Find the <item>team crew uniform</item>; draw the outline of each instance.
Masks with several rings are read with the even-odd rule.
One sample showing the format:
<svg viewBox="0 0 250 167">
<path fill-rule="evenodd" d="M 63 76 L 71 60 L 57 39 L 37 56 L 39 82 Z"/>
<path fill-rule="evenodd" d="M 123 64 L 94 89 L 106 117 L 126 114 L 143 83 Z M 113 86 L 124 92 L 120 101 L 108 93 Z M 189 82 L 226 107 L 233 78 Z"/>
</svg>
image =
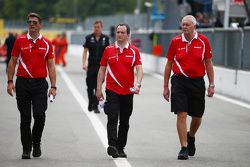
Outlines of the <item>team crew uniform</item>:
<svg viewBox="0 0 250 167">
<path fill-rule="evenodd" d="M 89 103 L 92 104 L 93 108 L 93 109 L 97 108 L 98 103 L 99 103 L 95 95 L 97 83 L 97 78 L 98 72 L 100 65 L 100 61 L 102 57 L 103 52 L 105 48 L 105 47 L 109 45 L 109 37 L 103 34 L 102 33 L 98 42 L 96 39 L 94 33 L 93 33 L 85 37 L 85 42 L 83 45 L 84 48 L 88 48 L 89 53 L 88 62 L 88 67 L 86 80 Z"/>
<path fill-rule="evenodd" d="M 106 90 L 106 101 L 104 107 L 104 111 L 108 117 L 107 127 L 108 137 L 108 142 L 109 146 L 113 146 L 118 148 L 118 150 L 124 148 L 126 144 L 127 140 L 127 136 L 129 127 L 129 117 L 131 116 L 133 108 L 133 94 L 130 90 L 131 87 L 134 87 L 134 66 L 141 65 L 141 60 L 140 56 L 139 51 L 136 47 L 128 43 L 123 50 L 118 47 L 117 43 L 107 46 L 104 52 L 100 63 L 102 67 L 103 66 L 107 67 Z M 117 131 L 118 118 L 120 118 L 118 133 Z"/>
<path fill-rule="evenodd" d="M 203 35 L 196 32 L 194 38 L 189 43 L 185 38 L 184 34 L 179 35 L 172 40 L 169 50 L 166 57 L 167 57 L 169 61 L 173 61 L 173 71 L 174 75 L 171 78 L 172 87 L 171 88 L 171 111 L 175 113 L 179 112 L 183 112 L 187 111 L 190 116 L 202 117 L 205 107 L 205 83 L 203 78 L 205 74 L 205 65 L 204 63 L 205 59 L 209 59 L 212 57 L 211 48 L 208 39 Z"/>
<path fill-rule="evenodd" d="M 40 143 L 43 129 L 44 129 L 45 119 L 45 112 L 47 108 L 47 96 L 48 84 L 46 80 L 47 75 L 46 60 L 54 58 L 53 48 L 51 42 L 40 34 L 40 35 L 37 39 L 33 40 L 28 33 L 20 37 L 16 40 L 12 52 L 12 56 L 19 58 L 19 63 L 16 76 L 17 76 L 16 83 L 16 96 L 18 108 L 20 112 L 21 120 L 21 140 L 24 150 L 32 150 L 32 143 Z M 32 108 L 34 120 L 34 126 L 31 132 L 30 126 L 31 122 L 31 105 L 32 103 Z"/>
</svg>

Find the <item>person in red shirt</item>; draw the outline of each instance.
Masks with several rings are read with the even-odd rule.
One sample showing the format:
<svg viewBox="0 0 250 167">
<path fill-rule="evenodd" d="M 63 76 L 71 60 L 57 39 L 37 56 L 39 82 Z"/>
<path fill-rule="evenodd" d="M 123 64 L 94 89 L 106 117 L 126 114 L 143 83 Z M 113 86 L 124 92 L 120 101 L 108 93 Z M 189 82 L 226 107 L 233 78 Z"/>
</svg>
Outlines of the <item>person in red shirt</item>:
<svg viewBox="0 0 250 167">
<path fill-rule="evenodd" d="M 126 24 L 119 24 L 116 28 L 116 40 L 114 44 L 112 44 L 105 48 L 100 64 L 101 65 L 98 73 L 97 82 L 97 87 L 96 96 L 98 100 L 104 100 L 104 97 L 102 93 L 102 86 L 106 71 L 107 71 L 106 84 L 106 100 L 104 106 L 104 111 L 108 118 L 107 126 L 108 142 L 109 146 L 107 149 L 107 153 L 114 158 L 121 157 L 126 158 L 127 156 L 124 150 L 126 145 L 128 132 L 129 128 L 129 119 L 132 113 L 133 105 L 133 94 L 139 94 L 143 75 L 142 65 L 139 50 L 134 46 L 128 42 L 130 33 L 130 27 Z M 136 68 L 137 74 L 137 79 L 134 83 L 134 68 Z M 119 126 L 117 131 L 118 119 L 119 121 Z"/>
<path fill-rule="evenodd" d="M 195 135 L 201 123 L 205 107 L 205 83 L 203 78 L 206 73 L 208 77 L 209 83 L 207 91 L 208 97 L 212 97 L 214 93 L 214 74 L 212 60 L 212 53 L 208 39 L 203 35 L 196 32 L 196 20 L 192 15 L 187 15 L 182 20 L 181 25 L 183 33 L 173 38 L 170 45 L 167 55 L 167 61 L 164 74 L 164 88 L 163 95 L 166 100 L 169 101 L 169 82 L 171 71 L 174 73 L 171 78 L 171 111 L 177 114 L 177 128 L 181 149 L 178 155 L 178 159 L 184 160 L 188 159 L 188 156 L 194 156 L 196 150 L 195 145 Z M 187 115 L 192 116 L 189 132 L 187 132 L 187 127 L 186 123 Z"/>
<path fill-rule="evenodd" d="M 16 92 L 17 107 L 20 112 L 20 117 L 21 121 L 20 125 L 21 135 L 21 139 L 23 150 L 22 159 L 30 159 L 30 155 L 33 145 L 33 151 L 32 153 L 33 157 L 41 157 L 41 150 L 40 145 L 42 133 L 44 128 L 45 120 L 45 113 L 47 109 L 47 104 L 48 94 L 55 97 L 56 95 L 56 74 L 54 62 L 54 55 L 52 45 L 50 41 L 40 34 L 41 24 L 41 18 L 39 14 L 35 13 L 29 13 L 27 17 L 28 33 L 21 36 L 17 38 L 14 44 L 11 58 L 9 62 L 8 69 L 8 82 L 7 91 L 9 95 L 13 96 L 13 92 Z M 47 74 L 47 70 L 48 70 L 51 86 L 48 93 L 48 83 L 46 80 Z M 14 86 L 13 79 L 16 66 L 19 59 L 18 67 L 16 75 L 16 81 Z M 31 117 L 33 114 L 34 121 L 33 127 L 31 132 Z M 31 115 L 31 109 L 32 107 L 32 114 Z"/>
<path fill-rule="evenodd" d="M 59 64 L 59 57 L 60 49 L 59 45 L 60 41 L 60 34 L 58 34 L 51 40 L 53 41 L 51 41 L 53 46 L 54 46 L 55 59 L 55 63 L 58 64 Z"/>
<path fill-rule="evenodd" d="M 66 36 L 66 34 L 64 31 L 61 36 L 61 38 L 59 42 L 59 47 L 60 49 L 58 57 L 58 63 L 56 60 L 56 64 L 61 64 L 61 62 L 64 68 L 66 66 L 65 53 L 67 52 L 68 44 Z"/>
</svg>

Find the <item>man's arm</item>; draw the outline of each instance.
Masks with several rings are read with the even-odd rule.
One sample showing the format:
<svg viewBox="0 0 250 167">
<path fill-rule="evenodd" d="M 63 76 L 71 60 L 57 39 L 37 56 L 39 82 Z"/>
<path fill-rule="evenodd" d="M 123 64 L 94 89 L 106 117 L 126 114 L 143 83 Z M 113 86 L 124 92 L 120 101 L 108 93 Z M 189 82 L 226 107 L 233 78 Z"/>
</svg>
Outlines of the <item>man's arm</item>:
<svg viewBox="0 0 250 167">
<path fill-rule="evenodd" d="M 56 85 L 56 72 L 55 68 L 54 59 L 48 59 L 47 61 L 47 65 L 48 69 L 49 77 L 51 85 L 51 87 L 49 91 L 49 95 L 53 94 L 51 95 L 56 96 L 56 88 L 57 90 Z"/>
<path fill-rule="evenodd" d="M 84 47 L 82 55 L 82 60 L 83 70 L 87 71 L 88 67 L 86 63 L 87 57 L 88 48 L 86 48 Z"/>
<path fill-rule="evenodd" d="M 14 72 L 15 74 L 15 69 L 17 62 L 17 57 L 12 56 L 9 62 L 7 71 L 8 83 L 7 87 L 7 91 L 9 95 L 13 96 L 13 90 L 15 93 L 15 87 L 13 82 Z"/>
<path fill-rule="evenodd" d="M 171 72 L 173 61 L 170 61 L 168 60 L 165 67 L 164 74 L 164 90 L 163 95 L 166 100 L 169 101 L 169 81 L 171 73 Z"/>
<path fill-rule="evenodd" d="M 212 97 L 214 94 L 214 87 L 215 89 L 214 80 L 214 73 L 213 64 L 211 59 L 206 59 L 205 62 L 206 70 L 208 78 L 209 84 L 207 92 L 208 92 L 208 97 Z"/>
<path fill-rule="evenodd" d="M 137 81 L 135 87 L 135 94 L 139 94 L 142 80 L 143 76 L 143 70 L 142 65 L 136 65 L 137 77 Z"/>
<path fill-rule="evenodd" d="M 104 99 L 102 92 L 102 86 L 104 79 L 106 70 L 106 66 L 100 66 L 97 78 L 97 87 L 96 96 L 99 101 Z"/>
</svg>

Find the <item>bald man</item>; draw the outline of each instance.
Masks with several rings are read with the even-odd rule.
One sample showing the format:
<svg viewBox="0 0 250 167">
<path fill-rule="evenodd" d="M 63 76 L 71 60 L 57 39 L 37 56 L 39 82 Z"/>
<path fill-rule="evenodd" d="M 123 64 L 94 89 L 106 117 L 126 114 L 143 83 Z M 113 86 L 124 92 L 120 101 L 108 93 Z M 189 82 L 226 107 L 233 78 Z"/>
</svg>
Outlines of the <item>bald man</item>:
<svg viewBox="0 0 250 167">
<path fill-rule="evenodd" d="M 172 40 L 166 56 L 167 60 L 164 73 L 164 87 L 163 96 L 168 102 L 170 97 L 169 83 L 171 72 L 173 70 L 173 74 L 171 77 L 171 111 L 177 115 L 177 128 L 181 149 L 177 158 L 180 160 L 187 160 L 190 156 L 194 156 L 196 150 L 195 143 L 195 135 L 201 123 L 205 108 L 205 95 L 206 89 L 204 79 L 205 74 L 207 74 L 209 83 L 207 87 L 207 97 L 213 97 L 215 85 L 214 84 L 214 73 L 212 59 L 211 61 L 212 55 L 211 48 L 207 37 L 201 34 L 196 32 L 196 19 L 190 15 L 184 16 L 181 22 L 182 34 L 175 37 Z M 189 129 L 188 131 L 186 122 L 187 116 L 192 117 Z"/>
</svg>

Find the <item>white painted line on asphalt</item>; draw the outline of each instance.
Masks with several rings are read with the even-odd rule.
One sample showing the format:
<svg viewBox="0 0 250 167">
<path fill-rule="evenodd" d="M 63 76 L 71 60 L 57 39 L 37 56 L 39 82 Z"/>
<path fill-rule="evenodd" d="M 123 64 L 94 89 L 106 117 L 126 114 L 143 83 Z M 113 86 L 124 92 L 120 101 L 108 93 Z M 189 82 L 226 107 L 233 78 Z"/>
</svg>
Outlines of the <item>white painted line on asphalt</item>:
<svg viewBox="0 0 250 167">
<path fill-rule="evenodd" d="M 235 104 L 246 108 L 250 109 L 250 105 L 244 102 L 243 102 L 233 99 L 227 97 L 222 95 L 215 94 L 214 97 L 215 97 L 222 100 Z"/>
<path fill-rule="evenodd" d="M 103 125 L 100 120 L 96 115 L 97 114 L 93 114 L 93 112 L 88 112 L 87 109 L 87 103 L 84 99 L 68 76 L 61 67 L 57 67 L 57 71 L 59 71 L 61 76 L 67 85 L 73 95 L 79 104 L 82 109 L 89 119 L 93 126 L 95 130 L 105 149 L 108 147 L 107 134 L 105 127 Z M 124 158 L 115 158 L 117 159 L 113 159 L 117 167 L 132 167 L 128 161 Z"/>
<path fill-rule="evenodd" d="M 222 100 L 238 105 L 246 108 L 250 109 L 250 104 L 237 100 L 221 95 L 217 94 L 214 94 L 214 98 L 215 97 Z M 151 75 L 156 78 L 161 80 L 165 79 L 164 78 L 162 75 L 154 73 L 151 74 Z"/>
</svg>

